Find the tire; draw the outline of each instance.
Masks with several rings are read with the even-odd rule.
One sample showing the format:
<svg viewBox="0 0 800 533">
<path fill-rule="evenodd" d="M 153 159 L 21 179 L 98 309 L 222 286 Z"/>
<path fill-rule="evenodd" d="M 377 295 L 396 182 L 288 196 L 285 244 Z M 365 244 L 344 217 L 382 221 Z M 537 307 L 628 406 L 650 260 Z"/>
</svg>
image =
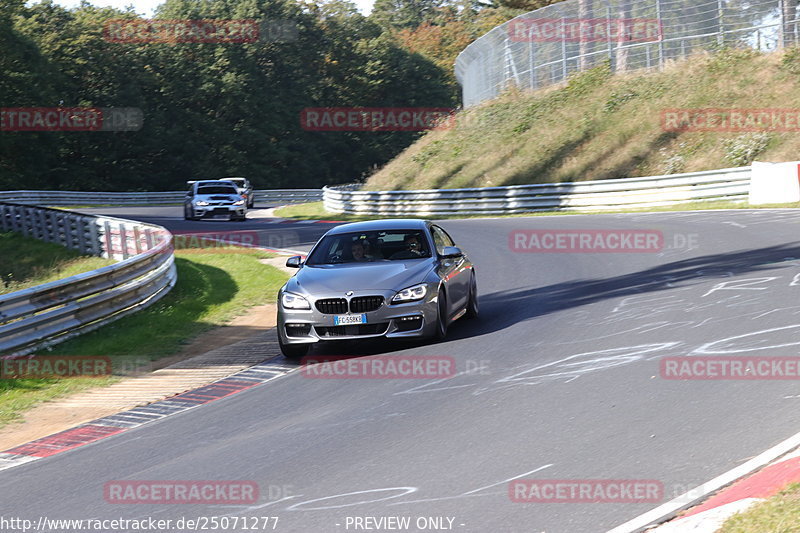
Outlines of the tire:
<svg viewBox="0 0 800 533">
<path fill-rule="evenodd" d="M 196 220 L 196 218 L 190 215 L 189 212 L 189 211 L 185 205 L 184 208 L 184 220 L 189 220 L 187 221 Z"/>
<path fill-rule="evenodd" d="M 303 344 L 284 344 L 279 335 L 279 346 L 282 353 L 287 359 L 298 360 L 305 356 L 308 352 L 310 348 L 310 344 L 307 343 Z"/>
<path fill-rule="evenodd" d="M 469 319 L 473 319 L 478 317 L 479 313 L 479 308 L 477 288 L 476 279 L 474 271 L 471 278 L 468 301 L 466 308 L 465 318 Z"/>
<path fill-rule="evenodd" d="M 440 290 L 438 297 L 438 308 L 436 326 L 436 331 L 434 337 L 437 341 L 443 341 L 446 337 L 449 323 L 447 309 L 447 299 L 444 291 Z"/>
</svg>

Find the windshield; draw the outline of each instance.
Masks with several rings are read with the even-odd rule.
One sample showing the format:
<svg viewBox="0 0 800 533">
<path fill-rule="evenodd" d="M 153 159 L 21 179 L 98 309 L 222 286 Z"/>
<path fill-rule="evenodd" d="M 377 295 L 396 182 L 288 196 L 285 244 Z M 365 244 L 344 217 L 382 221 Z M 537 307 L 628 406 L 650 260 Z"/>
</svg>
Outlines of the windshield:
<svg viewBox="0 0 800 533">
<path fill-rule="evenodd" d="M 237 190 L 231 186 L 203 186 L 198 188 L 198 194 L 202 195 L 217 194 L 237 194 Z"/>
<path fill-rule="evenodd" d="M 346 263 L 418 259 L 430 257 L 430 251 L 426 238 L 421 230 L 390 230 L 386 231 L 356 232 L 325 236 L 306 261 L 307 265 L 320 265 Z"/>
</svg>

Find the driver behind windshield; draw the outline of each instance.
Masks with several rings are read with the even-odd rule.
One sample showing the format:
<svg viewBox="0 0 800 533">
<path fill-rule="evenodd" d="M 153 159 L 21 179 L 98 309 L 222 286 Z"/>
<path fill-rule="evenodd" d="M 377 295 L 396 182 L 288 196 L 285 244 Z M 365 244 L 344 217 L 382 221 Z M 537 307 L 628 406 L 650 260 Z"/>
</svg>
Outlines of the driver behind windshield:
<svg viewBox="0 0 800 533">
<path fill-rule="evenodd" d="M 427 256 L 427 253 L 421 240 L 420 235 L 416 233 L 408 234 L 404 237 L 404 249 L 392 254 L 391 259 L 414 259 Z"/>
<path fill-rule="evenodd" d="M 360 241 L 354 241 L 351 245 L 351 253 L 353 260 L 359 262 L 367 260 L 364 244 Z"/>
</svg>

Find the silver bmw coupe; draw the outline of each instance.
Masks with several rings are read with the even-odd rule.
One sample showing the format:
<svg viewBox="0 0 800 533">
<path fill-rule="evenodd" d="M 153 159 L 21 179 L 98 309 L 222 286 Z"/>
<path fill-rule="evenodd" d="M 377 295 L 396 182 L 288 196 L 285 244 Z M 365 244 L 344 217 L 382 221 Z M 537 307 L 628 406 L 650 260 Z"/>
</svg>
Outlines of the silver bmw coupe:
<svg viewBox="0 0 800 533">
<path fill-rule="evenodd" d="M 474 319 L 478 314 L 478 298 L 474 266 L 463 251 L 457 247 L 446 231 L 432 222 L 416 219 L 391 219 L 341 225 L 327 232 L 314 246 L 304 261 L 300 255 L 288 258 L 286 266 L 300 269 L 280 290 L 278 296 L 278 337 L 282 353 L 289 358 L 302 358 L 312 345 L 321 341 L 352 340 L 372 337 L 444 339 L 450 323 L 463 316 Z"/>
</svg>

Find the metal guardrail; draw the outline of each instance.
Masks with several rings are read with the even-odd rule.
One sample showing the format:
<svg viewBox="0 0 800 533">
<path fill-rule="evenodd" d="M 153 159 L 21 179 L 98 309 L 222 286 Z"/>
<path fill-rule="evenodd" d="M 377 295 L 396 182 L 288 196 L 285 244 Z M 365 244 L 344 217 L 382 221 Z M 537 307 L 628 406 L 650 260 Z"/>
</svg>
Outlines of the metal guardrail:
<svg viewBox="0 0 800 533">
<path fill-rule="evenodd" d="M 583 71 L 608 61 L 613 72 L 652 68 L 662 68 L 671 60 L 683 59 L 699 50 L 716 50 L 723 46 L 748 47 L 763 51 L 796 44 L 800 39 L 798 33 L 797 2 L 792 0 L 751 0 L 747 2 L 727 0 L 566 0 L 521 15 L 491 30 L 467 46 L 455 60 L 455 74 L 462 87 L 462 101 L 465 108 L 496 97 L 507 88 L 536 89 L 566 81 L 572 73 Z M 583 23 L 585 28 L 606 31 L 588 34 L 569 31 L 578 23 Z M 656 29 L 653 35 L 637 35 L 637 23 Z"/>
<path fill-rule="evenodd" d="M 695 201 L 714 200 L 747 201 L 751 172 L 750 167 L 717 170 L 660 176 L 551 184 L 540 184 L 499 187 L 404 191 L 354 191 L 336 187 L 324 188 L 324 206 L 329 211 L 351 214 L 387 215 L 512 214 L 529 212 L 558 210 L 591 211 L 671 205 Z"/>
<path fill-rule="evenodd" d="M 183 203 L 187 191 L 143 192 L 99 192 L 65 191 L 17 190 L 13 191 L 0 191 L 0 200 L 22 204 L 54 206 L 99 205 L 173 205 Z M 322 201 L 322 189 L 267 189 L 254 191 L 256 202 L 277 203 L 286 204 Z"/>
<path fill-rule="evenodd" d="M 164 227 L 108 217 L 102 217 L 12 203 L 0 203 L 0 231 L 14 231 L 42 240 L 57 243 L 84 253 L 119 260 L 116 264 L 41 285 L 0 296 L 0 354 L 23 355 L 97 328 L 150 305 L 168 292 L 176 283 L 172 236 Z"/>
</svg>

